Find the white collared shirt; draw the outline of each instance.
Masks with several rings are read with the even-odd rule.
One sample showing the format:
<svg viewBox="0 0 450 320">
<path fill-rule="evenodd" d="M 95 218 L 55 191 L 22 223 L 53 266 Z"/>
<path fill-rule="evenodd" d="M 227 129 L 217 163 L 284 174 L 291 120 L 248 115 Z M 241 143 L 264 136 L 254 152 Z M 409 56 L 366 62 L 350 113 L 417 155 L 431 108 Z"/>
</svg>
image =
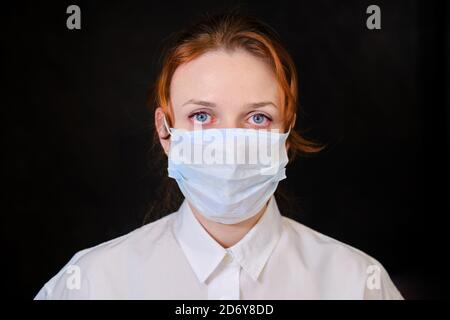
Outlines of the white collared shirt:
<svg viewBox="0 0 450 320">
<path fill-rule="evenodd" d="M 91 248 L 80 251 L 40 290 L 34 299 L 249 299 L 403 299 L 380 262 L 362 252 L 324 235 L 280 214 L 275 198 L 271 196 L 266 211 L 250 231 L 236 244 L 228 249 L 224 248 L 210 236 L 196 218 L 185 199 L 178 211 L 120 237 Z"/>
</svg>

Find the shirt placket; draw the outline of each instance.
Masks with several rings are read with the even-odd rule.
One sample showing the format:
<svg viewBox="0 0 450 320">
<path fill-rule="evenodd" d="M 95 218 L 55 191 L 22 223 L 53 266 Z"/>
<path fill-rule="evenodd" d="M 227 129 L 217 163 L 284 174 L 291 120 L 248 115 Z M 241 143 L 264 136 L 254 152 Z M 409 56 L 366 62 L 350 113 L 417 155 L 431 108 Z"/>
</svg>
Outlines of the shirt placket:
<svg viewBox="0 0 450 320">
<path fill-rule="evenodd" d="M 241 267 L 234 257 L 231 251 L 227 250 L 227 251 L 222 262 L 222 268 L 220 272 L 214 280 L 209 284 L 208 291 L 208 298 L 216 300 L 236 300 L 240 299 L 240 273 Z"/>
</svg>

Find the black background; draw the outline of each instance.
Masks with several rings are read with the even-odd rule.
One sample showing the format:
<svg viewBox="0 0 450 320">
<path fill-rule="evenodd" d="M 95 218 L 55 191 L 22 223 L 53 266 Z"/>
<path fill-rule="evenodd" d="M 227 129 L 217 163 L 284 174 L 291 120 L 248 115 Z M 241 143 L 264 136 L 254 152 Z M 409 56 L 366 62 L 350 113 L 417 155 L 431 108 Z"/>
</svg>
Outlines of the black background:
<svg viewBox="0 0 450 320">
<path fill-rule="evenodd" d="M 240 2 L 243 9 L 269 23 L 278 31 L 298 66 L 300 102 L 306 116 L 298 122 L 298 129 L 307 130 L 309 136 L 329 145 L 319 156 L 301 159 L 288 169 L 285 185 L 295 193 L 302 209 L 296 216 L 297 220 L 325 234 L 363 250 L 381 262 L 405 297 L 411 299 L 448 297 L 444 283 L 448 281 L 447 217 L 450 212 L 449 204 L 448 21 L 448 4 L 444 1 L 312 1 L 196 1 L 104 1 L 17 2 L 2 6 L 2 60 L 3 94 L 1 99 L 3 160 L 2 165 L 2 256 L 3 282 L 10 296 L 30 299 L 77 251 L 124 234 L 142 225 L 147 203 L 156 200 L 153 192 L 158 183 L 148 165 L 153 116 L 146 106 L 147 89 L 155 77 L 164 39 L 203 13 L 216 11 Z M 368 30 L 366 9 L 371 3 L 381 6 L 382 30 Z M 68 30 L 66 9 L 72 3 L 81 7 L 81 30 Z"/>
</svg>

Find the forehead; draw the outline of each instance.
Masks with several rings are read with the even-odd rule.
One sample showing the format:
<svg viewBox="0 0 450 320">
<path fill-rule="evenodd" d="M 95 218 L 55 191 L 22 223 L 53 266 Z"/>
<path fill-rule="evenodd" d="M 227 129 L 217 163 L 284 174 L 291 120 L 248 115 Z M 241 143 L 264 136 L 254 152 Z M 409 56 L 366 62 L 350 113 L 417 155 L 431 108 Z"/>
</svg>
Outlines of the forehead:
<svg viewBox="0 0 450 320">
<path fill-rule="evenodd" d="M 243 103 L 256 102 L 264 100 L 271 100 L 275 103 L 278 103 L 278 84 L 274 73 L 270 66 L 263 60 L 241 49 L 230 51 L 230 52 L 222 50 L 208 52 L 193 60 L 178 67 L 173 76 L 171 83 L 171 93 L 172 101 L 175 106 L 179 105 L 192 98 L 211 100 L 217 103 Z"/>
</svg>

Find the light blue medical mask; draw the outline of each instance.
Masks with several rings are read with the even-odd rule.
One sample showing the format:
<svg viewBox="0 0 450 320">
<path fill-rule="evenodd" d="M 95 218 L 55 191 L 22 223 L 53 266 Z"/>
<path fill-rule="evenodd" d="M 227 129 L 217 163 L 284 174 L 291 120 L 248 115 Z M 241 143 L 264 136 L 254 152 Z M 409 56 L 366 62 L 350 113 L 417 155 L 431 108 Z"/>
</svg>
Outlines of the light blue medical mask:
<svg viewBox="0 0 450 320">
<path fill-rule="evenodd" d="M 291 129 L 286 133 L 270 130 L 239 128 L 224 128 L 204 129 L 188 131 L 183 129 L 170 128 L 164 115 L 164 123 L 171 136 L 171 141 L 168 160 L 168 175 L 176 180 L 181 191 L 187 200 L 204 216 L 208 219 L 225 224 L 235 224 L 250 218 L 261 210 L 275 191 L 280 181 L 286 178 L 285 172 L 288 161 L 286 142 Z"/>
</svg>

